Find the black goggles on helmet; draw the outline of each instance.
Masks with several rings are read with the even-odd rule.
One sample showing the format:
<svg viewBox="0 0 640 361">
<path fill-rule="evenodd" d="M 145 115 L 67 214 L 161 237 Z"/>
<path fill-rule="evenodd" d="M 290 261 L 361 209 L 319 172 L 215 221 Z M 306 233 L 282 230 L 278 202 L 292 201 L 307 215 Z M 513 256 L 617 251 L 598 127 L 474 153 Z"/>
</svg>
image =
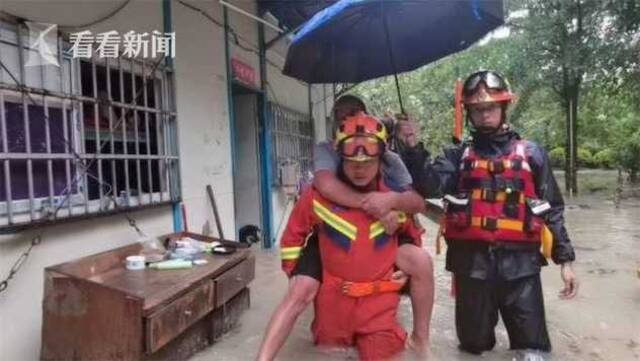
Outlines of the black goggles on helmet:
<svg viewBox="0 0 640 361">
<path fill-rule="evenodd" d="M 475 73 L 468 77 L 463 86 L 463 90 L 465 94 L 471 94 L 475 90 L 476 90 L 480 83 L 484 83 L 488 89 L 504 90 L 508 89 L 508 85 L 501 76 L 496 73 L 492 71 L 482 71 Z"/>
</svg>

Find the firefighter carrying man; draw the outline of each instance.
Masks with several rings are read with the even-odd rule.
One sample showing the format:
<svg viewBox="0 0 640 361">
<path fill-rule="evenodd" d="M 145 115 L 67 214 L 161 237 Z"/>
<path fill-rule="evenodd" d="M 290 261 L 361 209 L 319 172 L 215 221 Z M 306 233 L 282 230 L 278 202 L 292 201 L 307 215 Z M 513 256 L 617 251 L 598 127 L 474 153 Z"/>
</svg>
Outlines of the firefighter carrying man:
<svg viewBox="0 0 640 361">
<path fill-rule="evenodd" d="M 565 284 L 559 296 L 567 300 L 577 295 L 578 283 L 571 265 L 576 257 L 564 224 L 564 202 L 551 169 L 547 153 L 535 143 L 523 139 L 507 124 L 506 111 L 514 97 L 506 81 L 497 73 L 490 71 L 480 71 L 470 75 L 463 84 L 462 98 L 467 121 L 471 126 L 471 139 L 445 151 L 443 155 L 431 161 L 428 153 L 416 140 L 416 130 L 413 124 L 405 122 L 399 126 L 398 135 L 405 145 L 402 156 L 414 180 L 414 187 L 425 197 L 444 197 L 445 210 L 443 235 L 447 243 L 446 270 L 453 272 L 453 288 L 456 298 L 456 328 L 460 350 L 476 354 L 492 349 L 496 342 L 494 331 L 500 313 L 508 332 L 511 349 L 517 350 L 517 360 L 541 360 L 551 348 L 546 326 L 540 275 L 540 268 L 548 263 L 541 253 L 541 237 L 549 244 L 552 236 L 553 244 L 548 250 L 554 262 L 561 265 L 561 278 Z"/>
<path fill-rule="evenodd" d="M 399 245 L 408 242 L 420 245 L 421 230 L 414 224 L 411 216 L 401 212 L 396 212 L 400 226 L 394 233 L 387 234 L 381 222 L 360 209 L 341 207 L 323 197 L 313 186 L 304 191 L 295 206 L 281 240 L 282 264 L 284 271 L 291 276 L 306 240 L 315 228 L 317 233 L 319 249 L 322 265 L 322 281 L 315 302 L 315 318 L 312 325 L 314 340 L 317 345 L 344 347 L 355 346 L 362 360 L 377 360 L 388 359 L 405 349 L 406 333 L 397 321 L 400 283 L 392 279 Z M 338 178 L 359 192 L 384 191 L 390 190 L 381 172 L 381 157 L 386 147 L 386 129 L 377 119 L 362 112 L 346 118 L 337 131 L 336 138 L 336 148 L 341 160 L 337 172 Z"/>
</svg>

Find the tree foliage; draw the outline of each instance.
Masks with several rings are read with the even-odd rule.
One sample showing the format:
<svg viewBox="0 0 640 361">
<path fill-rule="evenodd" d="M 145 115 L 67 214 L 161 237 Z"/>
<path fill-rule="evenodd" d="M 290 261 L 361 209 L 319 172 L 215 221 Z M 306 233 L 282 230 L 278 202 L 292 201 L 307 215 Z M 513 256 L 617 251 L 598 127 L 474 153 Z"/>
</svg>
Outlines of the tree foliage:
<svg viewBox="0 0 640 361">
<path fill-rule="evenodd" d="M 621 167 L 635 179 L 640 171 L 640 21 L 640 3 L 634 0 L 507 0 L 508 13 L 521 17 L 510 17 L 507 22 L 511 31 L 509 37 L 481 42 L 468 50 L 448 57 L 410 73 L 400 75 L 400 84 L 406 110 L 421 122 L 422 128 L 422 139 L 433 152 L 450 142 L 453 122 L 454 82 L 479 69 L 493 69 L 503 74 L 509 81 L 519 100 L 509 109 L 509 120 L 522 135 L 543 145 L 548 149 L 565 148 L 564 155 L 568 158 L 569 151 L 575 152 L 573 158 L 584 166 Z M 399 108 L 393 76 L 360 84 L 354 91 L 364 98 L 374 114 L 397 113 Z M 575 120 L 573 130 L 567 127 L 570 118 Z M 568 147 L 570 139 L 574 146 L 572 150 Z M 567 136 L 571 133 L 575 134 L 573 140 Z M 589 153 L 589 161 L 584 160 Z"/>
</svg>

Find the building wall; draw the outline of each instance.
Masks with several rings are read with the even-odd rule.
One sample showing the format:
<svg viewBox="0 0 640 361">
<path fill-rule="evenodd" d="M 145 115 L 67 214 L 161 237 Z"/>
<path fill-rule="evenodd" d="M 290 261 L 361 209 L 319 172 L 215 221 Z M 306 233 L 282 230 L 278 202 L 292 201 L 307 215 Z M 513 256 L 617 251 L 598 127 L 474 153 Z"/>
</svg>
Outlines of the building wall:
<svg viewBox="0 0 640 361">
<path fill-rule="evenodd" d="M 223 32 L 215 26 L 202 20 L 202 16 L 173 2 L 174 29 L 176 33 L 176 93 L 180 143 L 182 194 L 188 211 L 190 229 L 200 232 L 207 221 L 213 225 L 212 213 L 205 191 L 205 184 L 213 184 L 225 231 L 233 234 L 234 223 L 229 140 L 229 126 L 227 106 L 226 69 L 224 54 Z M 32 254 L 10 284 L 8 290 L 0 295 L 0 324 L 6 325 L 0 333 L 0 360 L 35 360 L 39 358 L 43 286 L 43 271 L 45 267 L 134 242 L 138 237 L 120 214 L 50 227 L 45 230 L 42 244 L 34 249 Z M 114 2 L 87 2 L 67 1 L 37 2 L 3 1 L 2 8 L 10 13 L 38 21 L 63 24 L 71 24 L 90 21 L 107 13 L 114 8 Z M 161 3 L 140 0 L 132 2 L 111 19 L 89 29 L 95 33 L 110 30 L 143 32 L 163 29 Z M 151 235 L 165 234 L 174 231 L 170 206 L 131 213 L 143 231 Z M 4 277 L 13 263 L 28 245 L 28 241 L 35 231 L 28 231 L 16 235 L 0 237 L 0 275 Z M 211 1 L 192 2 L 199 7 L 210 6 Z M 7 332 L 7 325 L 11 325 L 11 331 Z"/>
<path fill-rule="evenodd" d="M 305 114 L 309 114 L 308 93 L 308 86 L 300 81 L 284 76 L 281 72 L 284 65 L 286 50 L 286 41 L 283 39 L 276 43 L 273 47 L 268 50 L 267 55 L 269 61 L 267 64 L 267 94 L 269 101 Z M 273 233 L 276 238 L 275 243 L 280 242 L 277 238 L 278 234 L 286 224 L 288 213 L 286 209 L 287 206 L 292 207 L 292 204 L 281 187 L 273 187 L 272 191 L 273 217 Z M 268 28 L 265 31 L 265 36 L 268 41 L 276 36 L 276 32 Z M 277 176 L 279 170 L 274 170 L 274 176 Z"/>
<path fill-rule="evenodd" d="M 205 189 L 206 184 L 212 184 L 226 237 L 231 239 L 235 229 L 230 129 L 228 105 L 224 37 L 223 30 L 200 14 L 176 2 L 172 2 L 173 29 L 176 33 L 175 84 L 178 119 L 182 196 L 187 209 L 189 230 L 216 234 L 211 208 Z M 138 237 L 121 214 L 55 225 L 45 229 L 42 244 L 36 247 L 19 272 L 12 280 L 7 291 L 0 294 L 0 323 L 3 327 L 0 333 L 0 360 L 36 360 L 39 356 L 41 335 L 43 283 L 43 271 L 45 267 L 135 242 Z M 0 9 L 29 20 L 68 25 L 91 22 L 116 8 L 115 2 L 43 1 L 1 0 Z M 113 17 L 88 29 L 95 33 L 116 30 L 122 33 L 132 30 L 139 32 L 163 31 L 162 3 L 158 1 L 134 0 Z M 307 85 L 282 76 L 277 68 L 270 66 L 268 75 L 274 94 L 270 98 L 299 111 L 308 112 Z M 5 277 L 13 263 L 28 246 L 30 238 L 39 230 L 32 230 L 9 236 L 0 236 L 0 277 Z M 143 231 L 150 235 L 160 235 L 173 231 L 171 207 L 166 206 L 132 213 Z M 257 48 L 257 24 L 253 21 L 230 10 L 230 21 L 234 29 Z M 222 24 L 222 11 L 218 2 L 185 0 L 190 4 L 203 10 Z M 259 61 L 256 53 L 231 45 L 232 54 L 254 67 L 259 80 Z M 323 109 L 325 104 L 314 107 L 315 128 L 321 130 L 324 124 Z M 278 197 L 278 189 L 273 189 L 275 211 L 280 213 L 285 201 Z M 255 3 L 247 1 L 233 3 L 255 13 Z M 269 55 L 275 62 L 284 60 L 282 53 Z M 280 218 L 274 216 L 275 229 Z M 314 87 L 314 95 L 322 93 Z"/>
<path fill-rule="evenodd" d="M 198 232 L 216 229 L 211 206 L 206 194 L 206 185 L 211 184 L 213 189 L 217 205 L 220 212 L 223 230 L 227 238 L 233 238 L 235 230 L 230 129 L 228 105 L 224 36 L 223 30 L 200 14 L 175 2 L 172 2 L 173 23 L 176 34 L 176 75 L 177 107 L 179 122 L 182 189 L 183 200 L 187 208 L 189 229 Z M 220 7 L 216 2 L 206 1 L 188 1 L 214 18 L 222 20 Z"/>
<path fill-rule="evenodd" d="M 322 89 L 326 87 L 329 91 L 332 86 L 318 85 L 312 85 L 310 90 L 307 84 L 281 74 L 284 67 L 288 41 L 282 38 L 267 50 L 266 94 L 269 101 L 305 114 L 309 114 L 309 91 L 311 91 L 312 101 L 312 116 L 314 120 L 314 134 L 317 141 L 326 139 L 325 128 L 325 107 L 331 107 L 332 95 L 326 92 L 328 96 L 325 100 Z M 256 22 L 246 17 L 229 10 L 230 25 L 241 35 L 238 40 L 239 44 L 231 44 L 231 55 L 254 67 L 257 76 L 259 79 L 259 57 L 257 53 L 259 41 Z M 288 202 L 287 196 L 280 187 L 271 187 L 272 203 L 272 230 L 275 236 L 280 226 L 285 227 L 287 215 L 286 209 Z M 256 10 L 255 3 L 247 1 L 236 1 L 230 3 L 255 14 Z M 265 41 L 268 42 L 279 34 L 272 28 L 265 26 Z M 273 169 L 275 177 L 279 170 Z"/>
</svg>

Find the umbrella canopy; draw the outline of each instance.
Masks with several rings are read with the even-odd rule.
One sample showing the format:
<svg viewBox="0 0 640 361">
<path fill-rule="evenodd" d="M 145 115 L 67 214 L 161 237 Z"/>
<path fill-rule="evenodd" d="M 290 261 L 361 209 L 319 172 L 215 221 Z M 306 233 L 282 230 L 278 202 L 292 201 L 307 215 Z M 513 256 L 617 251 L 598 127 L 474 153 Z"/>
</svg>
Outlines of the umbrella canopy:
<svg viewBox="0 0 640 361">
<path fill-rule="evenodd" d="M 303 26 L 295 36 L 289 48 L 283 73 L 309 83 L 356 83 L 383 76 L 412 70 L 448 55 L 465 49 L 490 31 L 503 24 L 503 0 L 342 0 L 318 13 Z"/>
</svg>

